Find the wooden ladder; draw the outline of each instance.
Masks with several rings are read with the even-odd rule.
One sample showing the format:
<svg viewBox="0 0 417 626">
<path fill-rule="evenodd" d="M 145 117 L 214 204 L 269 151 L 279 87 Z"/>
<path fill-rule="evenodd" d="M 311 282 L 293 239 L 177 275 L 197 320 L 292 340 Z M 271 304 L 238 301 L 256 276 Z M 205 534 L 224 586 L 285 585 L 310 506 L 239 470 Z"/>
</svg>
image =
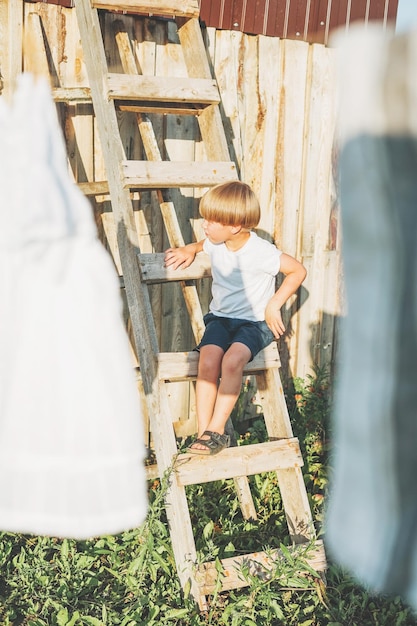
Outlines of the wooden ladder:
<svg viewBox="0 0 417 626">
<path fill-rule="evenodd" d="M 199 341 L 205 328 L 195 280 L 211 273 L 202 253 L 188 270 L 175 271 L 164 268 L 163 253 L 141 255 L 131 196 L 135 189 L 156 189 L 170 246 L 179 246 L 185 244 L 173 202 L 163 194 L 165 189 L 184 187 L 205 188 L 238 177 L 235 164 L 231 161 L 219 107 L 220 97 L 216 83 L 212 76 L 198 18 L 199 12 L 198 0 L 76 0 L 75 4 L 83 52 L 106 170 L 113 213 L 116 225 L 118 246 L 132 329 L 151 428 L 159 473 L 171 472 L 166 499 L 166 510 L 178 575 L 183 587 L 190 585 L 192 594 L 202 610 L 206 608 L 206 596 L 214 591 L 218 574 L 214 561 L 198 566 L 196 549 L 185 489 L 187 485 L 229 478 L 234 479 L 244 518 L 257 518 L 246 476 L 269 471 L 276 471 L 292 544 L 304 544 L 315 540 L 314 527 L 301 469 L 303 463 L 298 441 L 293 435 L 279 373 L 280 361 L 276 345 L 272 344 L 249 364 L 245 373 L 256 375 L 269 439 L 267 443 L 230 448 L 213 458 L 178 453 L 167 390 L 169 381 L 194 380 L 197 374 L 198 356 L 196 352 L 160 353 L 147 284 L 173 280 L 179 281 L 189 314 L 195 341 Z M 116 10 L 175 19 L 188 73 L 187 79 L 139 75 L 127 33 L 121 30 L 115 34 L 124 74 L 109 73 L 97 9 Z M 197 117 L 207 161 L 182 163 L 163 161 L 148 112 L 172 113 Z M 146 157 L 144 161 L 127 161 L 118 126 L 117 109 L 135 111 Z M 223 560 L 223 590 L 246 585 L 238 574 L 243 561 L 253 564 L 253 569 L 270 564 L 274 554 L 257 553 Z M 325 569 L 325 557 L 321 542 L 317 541 L 311 563 L 319 571 Z"/>
</svg>

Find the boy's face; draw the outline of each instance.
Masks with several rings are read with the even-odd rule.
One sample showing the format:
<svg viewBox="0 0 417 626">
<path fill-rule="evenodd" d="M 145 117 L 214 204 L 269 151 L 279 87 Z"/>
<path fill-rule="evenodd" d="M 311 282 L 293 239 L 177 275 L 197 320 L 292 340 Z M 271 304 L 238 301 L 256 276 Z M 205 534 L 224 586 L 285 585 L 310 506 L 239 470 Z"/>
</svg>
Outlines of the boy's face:
<svg viewBox="0 0 417 626">
<path fill-rule="evenodd" d="M 241 227 L 237 226 L 225 225 L 217 222 L 211 221 L 204 219 L 202 225 L 205 234 L 212 244 L 218 244 L 226 242 L 231 240 L 236 233 L 240 231 Z"/>
</svg>

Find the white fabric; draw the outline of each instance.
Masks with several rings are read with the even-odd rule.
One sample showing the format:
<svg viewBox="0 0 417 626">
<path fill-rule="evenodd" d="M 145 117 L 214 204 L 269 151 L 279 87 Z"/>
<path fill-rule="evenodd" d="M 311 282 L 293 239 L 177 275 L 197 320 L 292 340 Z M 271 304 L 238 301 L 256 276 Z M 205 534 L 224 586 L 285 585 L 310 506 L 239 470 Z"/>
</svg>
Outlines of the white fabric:
<svg viewBox="0 0 417 626">
<path fill-rule="evenodd" d="M 0 100 L 0 504 L 0 528 L 9 531 L 80 538 L 114 533 L 141 525 L 147 510 L 146 482 L 143 462 L 145 453 L 140 405 L 127 338 L 123 325 L 118 281 L 110 258 L 98 240 L 90 205 L 69 178 L 63 140 L 48 85 L 42 80 L 23 74 L 11 106 Z"/>
<path fill-rule="evenodd" d="M 213 282 L 212 287 L 212 300 L 209 307 L 211 312 L 216 315 L 253 321 L 265 321 L 265 308 L 275 291 L 275 278 L 279 271 L 281 251 L 277 249 L 275 245 L 260 237 L 252 231 L 249 239 L 243 247 L 236 251 L 230 251 L 225 244 L 213 244 L 207 238 L 204 242 L 203 249 L 210 257 Z"/>
</svg>

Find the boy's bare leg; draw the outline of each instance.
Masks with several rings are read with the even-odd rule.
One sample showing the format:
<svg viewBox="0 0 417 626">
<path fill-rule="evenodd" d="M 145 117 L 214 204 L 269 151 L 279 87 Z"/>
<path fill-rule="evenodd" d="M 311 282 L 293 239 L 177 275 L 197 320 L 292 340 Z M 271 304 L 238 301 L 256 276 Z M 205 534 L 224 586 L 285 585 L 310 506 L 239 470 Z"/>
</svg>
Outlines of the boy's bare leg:
<svg viewBox="0 0 417 626">
<path fill-rule="evenodd" d="M 200 353 L 197 382 L 196 383 L 196 406 L 198 421 L 198 438 L 206 430 L 212 418 L 217 395 L 219 377 L 221 369 L 221 365 L 224 353 L 223 349 L 215 345 L 205 345 L 200 349 Z"/>
<path fill-rule="evenodd" d="M 199 431 L 198 436 L 202 438 L 202 434 L 206 429 L 223 435 L 227 420 L 231 413 L 241 390 L 243 370 L 245 366 L 251 358 L 251 353 L 248 347 L 240 343 L 234 343 L 227 351 L 224 355 L 221 361 L 221 380 L 218 389 L 216 384 L 214 399 L 212 393 L 213 387 L 210 388 L 211 394 L 205 397 L 199 394 L 209 391 L 206 387 L 197 383 L 197 411 L 202 410 L 204 413 L 198 413 L 199 419 Z M 193 444 L 193 447 L 204 449 L 200 444 Z M 209 396 L 212 403 L 208 408 L 208 400 Z M 200 420 L 200 415 L 204 415 L 204 420 Z M 202 380 L 201 383 L 206 383 L 206 380 Z M 206 419 L 210 413 L 210 419 Z M 216 346 L 209 346 L 213 348 Z"/>
</svg>

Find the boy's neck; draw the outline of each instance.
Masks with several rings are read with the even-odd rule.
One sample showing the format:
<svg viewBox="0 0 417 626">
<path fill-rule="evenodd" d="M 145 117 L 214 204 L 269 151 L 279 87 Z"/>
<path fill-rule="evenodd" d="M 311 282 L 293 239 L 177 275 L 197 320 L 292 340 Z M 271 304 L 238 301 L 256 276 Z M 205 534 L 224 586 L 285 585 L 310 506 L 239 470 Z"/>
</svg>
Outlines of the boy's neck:
<svg viewBox="0 0 417 626">
<path fill-rule="evenodd" d="M 250 237 L 250 231 L 246 229 L 241 229 L 239 232 L 231 236 L 232 237 L 224 242 L 229 251 L 236 251 L 243 247 Z"/>
</svg>

